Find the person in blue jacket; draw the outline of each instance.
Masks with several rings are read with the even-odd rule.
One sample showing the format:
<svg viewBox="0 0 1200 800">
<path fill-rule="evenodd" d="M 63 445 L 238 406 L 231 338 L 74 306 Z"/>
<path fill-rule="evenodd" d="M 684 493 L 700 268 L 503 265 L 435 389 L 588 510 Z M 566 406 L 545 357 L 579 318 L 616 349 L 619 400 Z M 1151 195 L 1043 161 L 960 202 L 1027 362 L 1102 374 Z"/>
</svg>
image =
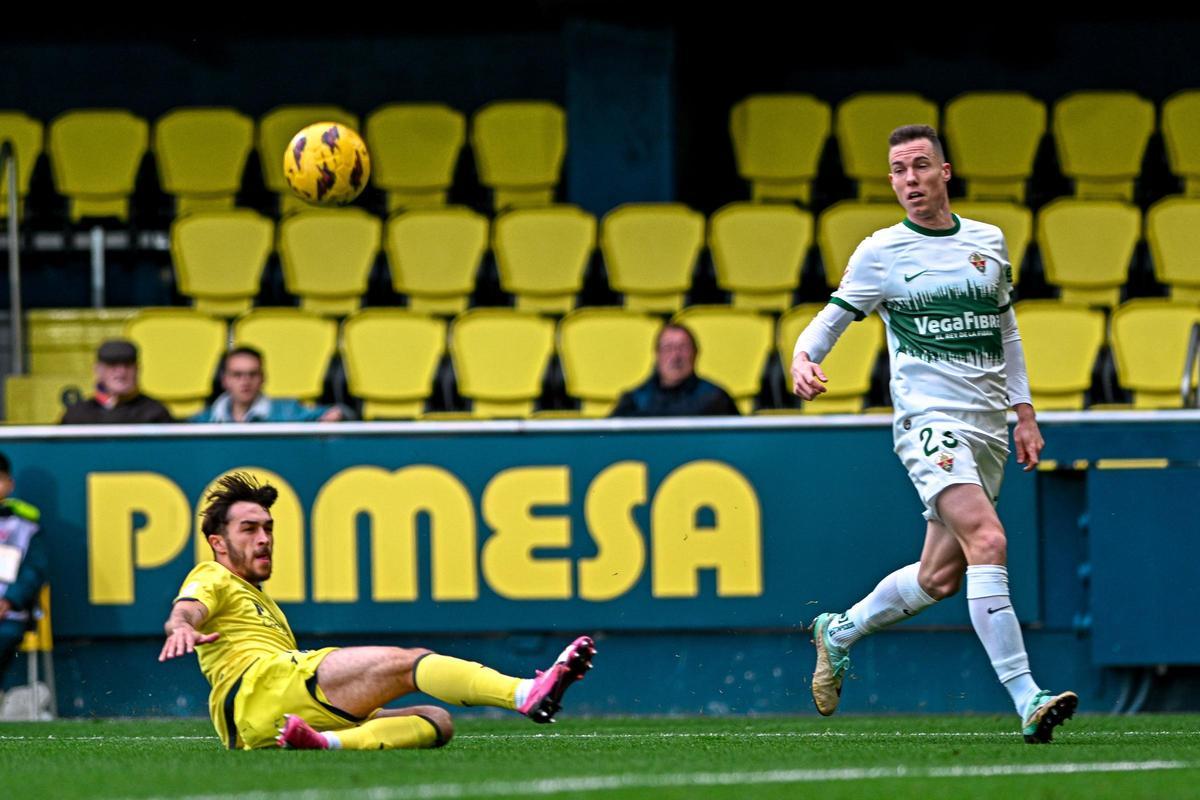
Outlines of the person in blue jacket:
<svg viewBox="0 0 1200 800">
<path fill-rule="evenodd" d="M 307 404 L 294 399 L 269 397 L 262 393 L 265 375 L 262 353 L 253 348 L 242 346 L 230 350 L 224 358 L 221 371 L 221 384 L 225 391 L 207 408 L 191 418 L 191 422 L 218 423 L 340 421 L 346 419 L 346 411 L 340 406 L 322 406 Z"/>
<path fill-rule="evenodd" d="M 614 417 L 696 416 L 735 415 L 740 413 L 734 401 L 722 387 L 696 376 L 695 365 L 698 349 L 694 336 L 686 327 L 670 322 L 661 329 L 655 345 L 656 366 L 655 373 L 643 384 L 622 395 L 612 413 Z"/>
<path fill-rule="evenodd" d="M 0 685 L 15 655 L 25 633 L 32 624 L 40 590 L 46 581 L 48 573 L 48 556 L 39 525 L 40 513 L 37 508 L 26 502 L 10 497 L 14 486 L 10 463 L 7 457 L 0 453 Z"/>
</svg>

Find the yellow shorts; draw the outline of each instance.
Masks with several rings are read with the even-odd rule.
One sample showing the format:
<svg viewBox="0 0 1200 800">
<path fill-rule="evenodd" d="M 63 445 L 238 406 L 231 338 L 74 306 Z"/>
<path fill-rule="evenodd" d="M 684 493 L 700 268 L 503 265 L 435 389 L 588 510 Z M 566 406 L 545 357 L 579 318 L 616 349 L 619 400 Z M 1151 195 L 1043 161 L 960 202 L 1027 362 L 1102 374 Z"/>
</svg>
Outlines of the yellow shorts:
<svg viewBox="0 0 1200 800">
<path fill-rule="evenodd" d="M 318 731 L 339 730 L 360 724 L 368 718 L 358 718 L 331 705 L 317 684 L 317 667 L 327 655 L 337 649 L 332 647 L 318 650 L 284 652 L 256 661 L 243 675 L 222 705 L 220 719 L 214 714 L 214 724 L 224 743 L 231 749 L 253 749 L 273 746 L 280 728 L 284 727 L 284 714 L 297 714 Z"/>
</svg>

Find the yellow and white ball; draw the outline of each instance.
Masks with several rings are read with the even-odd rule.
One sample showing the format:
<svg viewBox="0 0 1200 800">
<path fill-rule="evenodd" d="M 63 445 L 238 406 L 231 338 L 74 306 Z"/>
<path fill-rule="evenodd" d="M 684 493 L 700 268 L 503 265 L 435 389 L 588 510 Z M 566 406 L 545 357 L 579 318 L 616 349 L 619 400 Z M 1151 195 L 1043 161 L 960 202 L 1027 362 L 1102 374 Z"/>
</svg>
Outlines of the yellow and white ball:
<svg viewBox="0 0 1200 800">
<path fill-rule="evenodd" d="M 284 175 L 289 187 L 299 197 L 308 202 L 323 206 L 345 205 L 353 201 L 365 187 L 370 175 L 370 157 L 364 142 L 357 132 L 343 124 L 331 122 L 320 122 L 305 127 L 292 138 L 284 155 Z"/>
</svg>

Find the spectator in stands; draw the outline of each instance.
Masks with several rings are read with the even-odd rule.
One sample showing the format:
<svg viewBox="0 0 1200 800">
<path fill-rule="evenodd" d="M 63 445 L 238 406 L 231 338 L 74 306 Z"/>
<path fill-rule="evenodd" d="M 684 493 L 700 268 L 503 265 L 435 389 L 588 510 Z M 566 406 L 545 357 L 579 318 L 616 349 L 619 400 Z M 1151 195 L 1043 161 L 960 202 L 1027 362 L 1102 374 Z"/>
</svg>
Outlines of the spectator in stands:
<svg viewBox="0 0 1200 800">
<path fill-rule="evenodd" d="M 96 391 L 94 396 L 68 407 L 60 423 L 66 424 L 170 423 L 174 421 L 168 409 L 161 403 L 140 393 L 138 386 L 138 349 L 131 341 L 116 339 L 104 342 L 98 349 L 95 367 Z"/>
<path fill-rule="evenodd" d="M 31 625 L 41 587 L 46 582 L 48 571 L 48 557 L 39 528 L 40 513 L 36 507 L 9 496 L 13 489 L 10 461 L 0 453 L 0 684 L 12 661 L 26 631 Z"/>
<path fill-rule="evenodd" d="M 618 417 L 735 415 L 740 413 L 732 398 L 720 387 L 697 376 L 694 370 L 698 350 L 694 336 L 686 327 L 671 322 L 662 328 L 656 342 L 656 373 L 642 385 L 622 395 L 611 415 Z"/>
<path fill-rule="evenodd" d="M 347 410 L 340 405 L 318 406 L 302 403 L 294 399 L 270 398 L 262 393 L 265 376 L 262 354 L 255 349 L 243 346 L 231 350 L 224 358 L 221 371 L 221 384 L 225 391 L 208 408 L 191 418 L 193 422 L 216 423 L 247 422 L 265 422 L 340 421 L 347 418 Z"/>
</svg>

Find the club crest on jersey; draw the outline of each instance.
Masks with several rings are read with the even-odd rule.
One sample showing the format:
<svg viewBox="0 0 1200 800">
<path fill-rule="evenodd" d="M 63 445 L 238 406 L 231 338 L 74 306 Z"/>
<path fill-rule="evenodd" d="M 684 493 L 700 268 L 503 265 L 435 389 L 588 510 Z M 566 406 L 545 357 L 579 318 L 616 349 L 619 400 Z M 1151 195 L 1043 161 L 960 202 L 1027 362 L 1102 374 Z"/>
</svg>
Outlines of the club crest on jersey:
<svg viewBox="0 0 1200 800">
<path fill-rule="evenodd" d="M 987 263 L 985 257 L 981 254 L 977 252 L 972 252 L 968 258 L 970 263 L 976 268 L 979 273 L 983 274 L 986 270 Z"/>
<path fill-rule="evenodd" d="M 954 460 L 954 456 L 946 452 L 942 452 L 938 455 L 937 462 L 938 466 L 947 472 L 951 472 L 953 470 Z"/>
</svg>

